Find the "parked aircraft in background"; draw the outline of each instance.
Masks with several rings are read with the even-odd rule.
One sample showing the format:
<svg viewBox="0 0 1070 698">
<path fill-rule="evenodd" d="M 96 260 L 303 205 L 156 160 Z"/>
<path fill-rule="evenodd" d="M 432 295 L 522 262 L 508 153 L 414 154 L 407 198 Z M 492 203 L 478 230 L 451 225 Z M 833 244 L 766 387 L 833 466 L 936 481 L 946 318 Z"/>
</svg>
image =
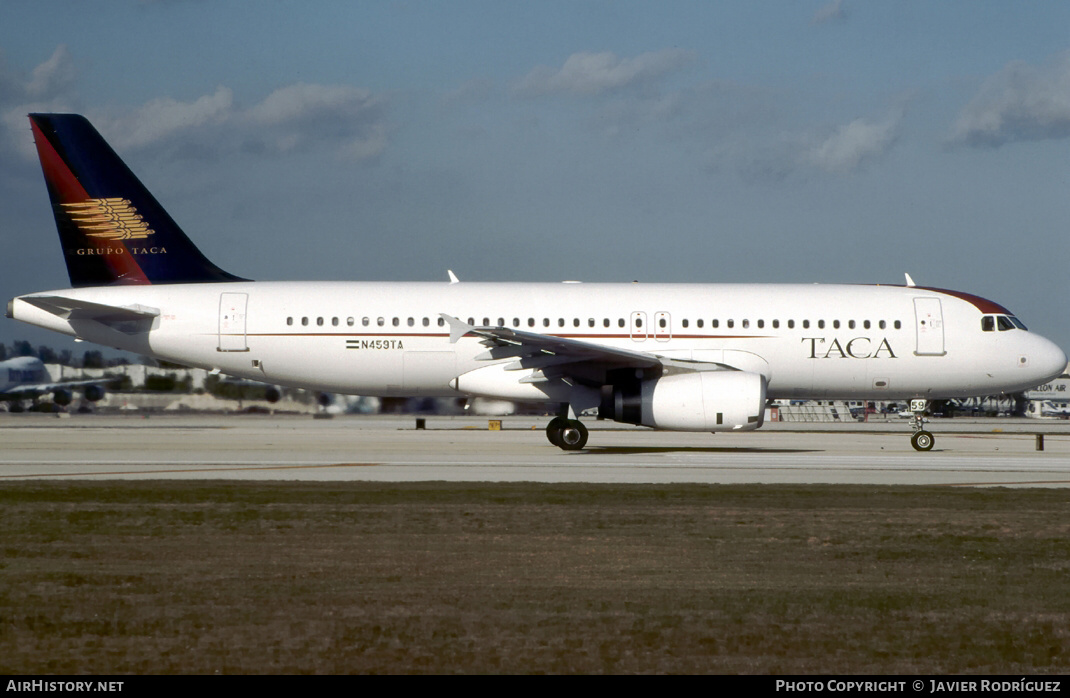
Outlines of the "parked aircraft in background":
<svg viewBox="0 0 1070 698">
<path fill-rule="evenodd" d="M 10 411 L 22 411 L 21 400 L 34 399 L 42 395 L 51 393 L 53 402 L 58 405 L 65 406 L 71 403 L 76 388 L 82 391 L 86 400 L 96 402 L 104 397 L 105 392 L 103 385 L 111 379 L 103 379 L 54 382 L 42 361 L 35 357 L 18 357 L 0 362 L 0 401 L 8 402 Z"/>
<path fill-rule="evenodd" d="M 853 285 L 490 283 L 445 283 L 323 282 L 252 282 L 226 272 L 206 259 L 89 123 L 78 115 L 32 114 L 30 119 L 73 288 L 22 295 L 8 303 L 7 316 L 84 340 L 254 380 L 331 392 L 382 396 L 473 397 L 554 404 L 558 414 L 546 428 L 550 442 L 568 451 L 585 447 L 589 433 L 576 416 L 593 407 L 606 419 L 665 429 L 699 431 L 744 431 L 759 428 L 769 399 L 911 400 L 916 450 L 931 450 L 934 437 L 921 426 L 928 400 L 1019 391 L 1060 375 L 1068 361 L 1059 346 L 1031 332 L 1003 306 L 967 293 L 913 286 Z"/>
</svg>

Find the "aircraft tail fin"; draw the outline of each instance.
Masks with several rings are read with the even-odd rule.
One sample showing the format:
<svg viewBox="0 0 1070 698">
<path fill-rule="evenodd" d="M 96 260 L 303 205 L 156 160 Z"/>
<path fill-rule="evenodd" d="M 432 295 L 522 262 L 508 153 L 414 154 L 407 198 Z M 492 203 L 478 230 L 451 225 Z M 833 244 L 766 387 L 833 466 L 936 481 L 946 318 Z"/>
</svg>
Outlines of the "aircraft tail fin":
<svg viewBox="0 0 1070 698">
<path fill-rule="evenodd" d="M 72 286 L 77 287 L 119 284 L 154 284 L 240 281 L 246 280 L 221 270 L 203 255 L 89 122 L 83 116 L 72 114 L 29 114 L 30 120 Z"/>
</svg>

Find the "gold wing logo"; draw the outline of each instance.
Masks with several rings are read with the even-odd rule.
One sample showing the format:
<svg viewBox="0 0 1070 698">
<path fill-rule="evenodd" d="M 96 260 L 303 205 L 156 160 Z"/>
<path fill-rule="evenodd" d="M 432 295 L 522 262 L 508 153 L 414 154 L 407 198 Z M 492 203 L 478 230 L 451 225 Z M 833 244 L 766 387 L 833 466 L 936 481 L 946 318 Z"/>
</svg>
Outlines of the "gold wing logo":
<svg viewBox="0 0 1070 698">
<path fill-rule="evenodd" d="M 82 232 L 88 236 L 110 240 L 143 239 L 154 233 L 127 199 L 114 197 L 91 199 L 77 203 L 66 203 L 61 205 Z"/>
</svg>

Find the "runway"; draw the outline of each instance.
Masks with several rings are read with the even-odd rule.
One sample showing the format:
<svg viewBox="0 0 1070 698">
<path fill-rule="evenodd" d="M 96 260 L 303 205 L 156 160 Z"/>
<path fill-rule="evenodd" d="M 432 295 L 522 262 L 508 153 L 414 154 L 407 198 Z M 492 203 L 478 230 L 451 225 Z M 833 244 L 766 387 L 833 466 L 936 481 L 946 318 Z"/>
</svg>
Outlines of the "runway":
<svg viewBox="0 0 1070 698">
<path fill-rule="evenodd" d="M 515 481 L 623 483 L 794 483 L 1070 487 L 1070 425 L 1066 421 L 1012 420 L 950 420 L 932 425 L 937 445 L 931 453 L 916 453 L 910 445 L 905 423 L 842 425 L 777 425 L 751 433 L 719 434 L 665 432 L 592 421 L 588 450 L 566 453 L 550 445 L 544 435 L 545 417 L 505 417 L 501 431 L 487 430 L 488 418 L 427 417 L 427 430 L 415 430 L 415 417 L 349 416 L 317 421 L 305 416 L 74 416 L 0 415 L 0 481 L 27 479 L 221 479 L 337 481 Z M 1044 451 L 1036 451 L 1036 433 L 1044 433 Z"/>
</svg>

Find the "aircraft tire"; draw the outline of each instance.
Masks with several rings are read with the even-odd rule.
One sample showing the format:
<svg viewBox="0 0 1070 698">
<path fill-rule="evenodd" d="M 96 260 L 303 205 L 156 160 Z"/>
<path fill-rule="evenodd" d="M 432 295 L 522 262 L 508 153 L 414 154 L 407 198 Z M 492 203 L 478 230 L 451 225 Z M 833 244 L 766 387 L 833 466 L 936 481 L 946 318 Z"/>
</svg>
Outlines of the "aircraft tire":
<svg viewBox="0 0 1070 698">
<path fill-rule="evenodd" d="M 911 443 L 914 449 L 918 451 L 930 451 L 934 445 L 934 436 L 930 432 L 922 430 L 914 433 L 911 438 Z"/>
<path fill-rule="evenodd" d="M 561 432 L 568 423 L 567 419 L 560 417 L 554 417 L 548 424 L 546 428 L 546 435 L 551 444 L 563 449 L 565 448 L 561 439 Z"/>
<path fill-rule="evenodd" d="M 567 424 L 559 433 L 561 442 L 560 447 L 565 450 L 582 450 L 586 445 L 588 438 L 588 430 L 579 420 L 567 420 Z"/>
</svg>

